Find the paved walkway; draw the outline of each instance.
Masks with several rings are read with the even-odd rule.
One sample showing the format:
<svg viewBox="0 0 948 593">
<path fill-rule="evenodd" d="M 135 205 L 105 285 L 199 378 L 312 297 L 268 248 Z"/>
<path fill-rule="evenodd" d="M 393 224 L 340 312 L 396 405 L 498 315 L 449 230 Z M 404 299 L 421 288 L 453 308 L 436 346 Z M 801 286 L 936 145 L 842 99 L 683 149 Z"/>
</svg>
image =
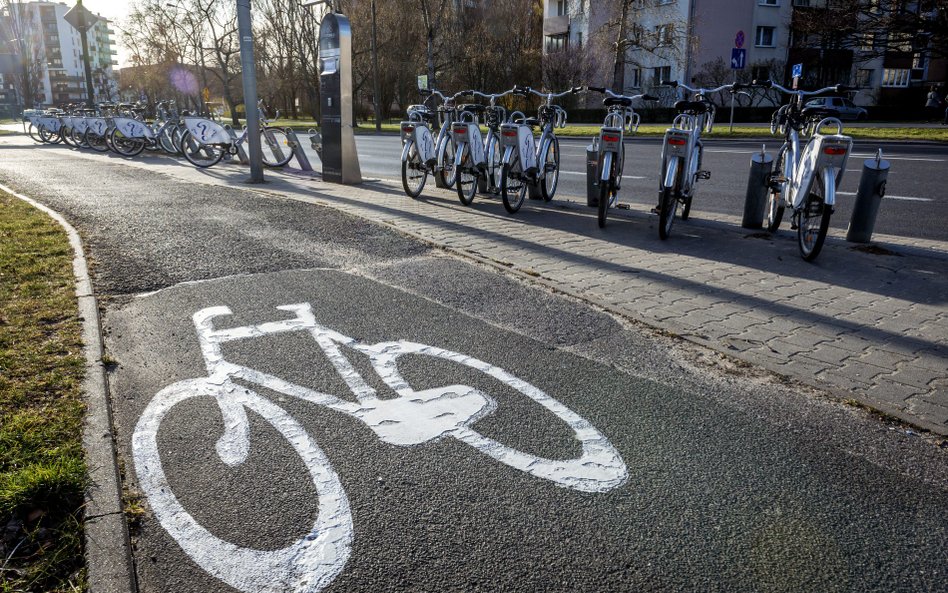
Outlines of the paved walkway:
<svg viewBox="0 0 948 593">
<path fill-rule="evenodd" d="M 517 273 L 656 328 L 668 331 L 798 381 L 830 391 L 838 397 L 863 403 L 941 435 L 948 435 L 948 243 L 879 236 L 870 250 L 843 242 L 841 233 L 833 231 L 817 263 L 809 265 L 798 256 L 795 235 L 786 229 L 776 236 L 740 229 L 741 196 L 735 196 L 735 217 L 705 215 L 697 201 L 690 222 L 677 222 L 668 242 L 657 239 L 656 217 L 643 210 L 615 211 L 604 231 L 597 228 L 594 211 L 574 202 L 527 203 L 518 215 L 508 216 L 499 200 L 477 197 L 473 207 L 461 207 L 454 193 L 428 186 L 419 200 L 408 199 L 396 182 L 379 182 L 350 187 L 326 184 L 314 178 L 268 171 L 262 191 L 322 204 L 388 225 L 427 241 Z M 228 185 L 246 180 L 246 168 L 222 165 L 203 172 L 162 157 L 125 162 L 185 180 Z M 94 160 L 111 157 L 88 153 L 72 153 Z M 517 302 L 498 302 L 497 307 L 518 307 Z M 643 196 L 633 196 L 637 204 L 649 203 Z"/>
</svg>

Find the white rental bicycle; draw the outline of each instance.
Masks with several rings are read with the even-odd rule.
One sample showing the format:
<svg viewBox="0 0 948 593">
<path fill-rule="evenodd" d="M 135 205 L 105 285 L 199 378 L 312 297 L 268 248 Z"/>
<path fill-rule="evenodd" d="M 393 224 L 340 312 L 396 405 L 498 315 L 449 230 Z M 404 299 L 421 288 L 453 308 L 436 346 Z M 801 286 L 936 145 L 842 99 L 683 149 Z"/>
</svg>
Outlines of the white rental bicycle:
<svg viewBox="0 0 948 593">
<path fill-rule="evenodd" d="M 344 489 L 328 458 L 300 424 L 280 406 L 240 383 L 256 385 L 277 393 L 325 407 L 362 421 L 381 441 L 406 448 L 451 437 L 504 464 L 557 485 L 585 492 L 606 492 L 627 481 L 627 468 L 619 453 L 597 428 L 542 390 L 489 363 L 446 349 L 403 340 L 366 345 L 319 324 L 309 303 L 278 306 L 293 317 L 257 325 L 215 329 L 214 319 L 233 314 L 228 307 L 209 307 L 192 315 L 208 376 L 176 382 L 157 393 L 138 420 L 132 439 L 133 458 L 140 486 L 160 524 L 198 565 L 215 577 L 242 591 L 320 591 L 340 573 L 348 558 L 353 538 L 352 517 Z M 212 397 L 220 408 L 224 428 L 215 448 L 222 462 L 234 467 L 247 459 L 251 445 L 248 410 L 271 424 L 290 444 L 303 461 L 318 495 L 318 516 L 306 535 L 284 548 L 273 550 L 244 549 L 222 540 L 200 525 L 173 493 L 161 462 L 157 439 L 161 424 L 176 405 L 196 397 Z M 570 459 L 547 459 L 508 446 L 476 431 L 472 425 L 496 410 L 498 402 L 487 393 L 468 385 L 451 385 L 416 391 L 399 372 L 399 360 L 405 355 L 424 356 L 450 361 L 477 371 L 516 390 L 567 424 L 582 447 L 580 456 Z M 291 332 L 309 333 L 350 389 L 355 401 L 320 392 L 260 371 L 225 360 L 221 347 L 226 343 Z M 346 357 L 341 346 L 366 355 L 374 371 L 398 396 L 382 399 Z"/>
<path fill-rule="evenodd" d="M 791 228 L 797 230 L 799 252 L 805 261 L 814 261 L 822 250 L 835 204 L 835 193 L 841 182 L 852 145 L 851 137 L 843 135 L 843 124 L 836 117 L 823 117 L 815 122 L 803 110 L 805 97 L 827 93 L 840 94 L 858 89 L 841 85 L 810 91 L 788 89 L 770 81 L 755 81 L 752 85 L 763 88 L 774 88 L 791 96 L 790 101 L 773 114 L 770 133 L 780 133 L 785 139 L 774 165 L 764 223 L 770 233 L 776 232 L 782 219 L 785 208 L 790 207 L 792 214 Z M 813 134 L 806 146 L 801 149 L 799 132 L 811 129 Z M 836 126 L 835 134 L 823 134 L 823 126 Z"/>
</svg>

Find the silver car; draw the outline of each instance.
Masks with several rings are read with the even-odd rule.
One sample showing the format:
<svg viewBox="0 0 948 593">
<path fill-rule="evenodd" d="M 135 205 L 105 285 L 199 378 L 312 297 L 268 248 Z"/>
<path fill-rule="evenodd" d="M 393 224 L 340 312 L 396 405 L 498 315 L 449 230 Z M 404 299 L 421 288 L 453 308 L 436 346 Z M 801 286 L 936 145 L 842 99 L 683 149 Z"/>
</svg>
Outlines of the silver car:
<svg viewBox="0 0 948 593">
<path fill-rule="evenodd" d="M 848 120 L 863 121 L 867 119 L 867 110 L 861 107 L 854 105 L 850 99 L 841 97 L 820 97 L 807 102 L 804 107 L 804 113 L 817 113 L 828 116 L 835 116 L 842 120 Z"/>
</svg>

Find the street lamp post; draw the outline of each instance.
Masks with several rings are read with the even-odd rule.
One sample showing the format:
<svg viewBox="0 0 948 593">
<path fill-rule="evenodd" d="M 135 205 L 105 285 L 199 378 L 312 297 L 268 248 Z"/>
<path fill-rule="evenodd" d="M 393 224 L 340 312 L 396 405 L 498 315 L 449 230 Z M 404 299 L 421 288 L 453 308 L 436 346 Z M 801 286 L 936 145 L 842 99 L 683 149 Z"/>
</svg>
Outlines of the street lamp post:
<svg viewBox="0 0 948 593">
<path fill-rule="evenodd" d="M 83 7 L 82 0 L 77 0 L 77 4 L 64 15 L 64 19 L 78 31 L 80 35 L 84 67 L 87 96 L 87 103 L 90 108 L 94 106 L 94 94 L 91 65 L 89 55 L 87 35 L 88 30 L 93 26 L 98 19 L 96 16 Z"/>
<path fill-rule="evenodd" d="M 236 0 L 237 15 L 245 111 L 247 130 L 248 148 L 251 173 L 249 183 L 260 183 L 264 181 L 261 150 L 259 113 L 257 107 L 257 88 L 254 59 L 250 0 Z"/>
</svg>

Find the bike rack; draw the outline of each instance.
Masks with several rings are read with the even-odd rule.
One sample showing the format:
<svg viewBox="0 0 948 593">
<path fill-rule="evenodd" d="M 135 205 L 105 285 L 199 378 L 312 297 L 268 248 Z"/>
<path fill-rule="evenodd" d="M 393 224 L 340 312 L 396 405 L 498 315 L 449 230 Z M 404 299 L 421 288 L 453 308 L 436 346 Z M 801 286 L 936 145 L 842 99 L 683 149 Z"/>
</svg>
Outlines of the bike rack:
<svg viewBox="0 0 948 593">
<path fill-rule="evenodd" d="M 302 171 L 310 172 L 314 171 L 310 163 L 295 132 L 291 129 L 286 129 L 286 133 L 294 156 L 299 164 Z"/>
<path fill-rule="evenodd" d="M 224 125 L 225 128 L 233 141 L 237 151 L 237 156 L 240 163 L 245 165 L 249 164 L 249 159 L 242 145 L 242 142 L 238 142 L 238 137 L 232 126 L 228 125 Z"/>
</svg>

